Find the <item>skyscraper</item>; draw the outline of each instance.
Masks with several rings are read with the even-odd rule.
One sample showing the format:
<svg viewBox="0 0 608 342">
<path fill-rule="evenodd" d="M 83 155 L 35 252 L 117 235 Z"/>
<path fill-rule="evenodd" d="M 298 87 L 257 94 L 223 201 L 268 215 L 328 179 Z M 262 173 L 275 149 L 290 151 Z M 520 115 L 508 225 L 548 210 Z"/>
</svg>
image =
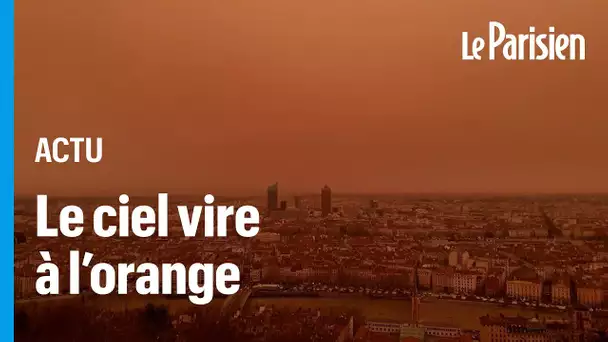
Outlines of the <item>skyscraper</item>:
<svg viewBox="0 0 608 342">
<path fill-rule="evenodd" d="M 301 209 L 302 201 L 301 202 L 301 197 L 299 196 L 295 196 L 294 199 L 294 205 L 296 209 Z"/>
<path fill-rule="evenodd" d="M 323 217 L 327 216 L 331 213 L 332 209 L 332 201 L 331 188 L 329 188 L 326 184 L 321 190 L 321 205 L 322 215 Z"/>
<path fill-rule="evenodd" d="M 279 202 L 278 197 L 278 183 L 274 183 L 267 188 L 267 208 L 268 212 L 270 212 L 278 209 Z"/>
</svg>

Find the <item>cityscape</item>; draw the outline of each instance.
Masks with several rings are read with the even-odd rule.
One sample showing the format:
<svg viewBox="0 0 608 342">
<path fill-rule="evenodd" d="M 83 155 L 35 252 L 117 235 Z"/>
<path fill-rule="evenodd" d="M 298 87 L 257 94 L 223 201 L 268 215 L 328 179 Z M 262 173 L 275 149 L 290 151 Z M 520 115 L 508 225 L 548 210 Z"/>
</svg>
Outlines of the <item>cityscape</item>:
<svg viewBox="0 0 608 342">
<path fill-rule="evenodd" d="M 335 192 L 326 184 L 315 194 L 283 195 L 279 182 L 268 186 L 264 195 L 241 197 L 216 197 L 216 203 L 235 205 L 254 204 L 263 214 L 260 231 L 254 239 L 241 238 L 232 229 L 225 238 L 189 238 L 174 234 L 166 238 L 98 238 L 88 231 L 81 237 L 71 240 L 36 238 L 35 200 L 17 198 L 15 208 L 15 285 L 17 341 L 73 341 L 86 336 L 89 340 L 172 341 L 216 340 L 267 341 L 602 341 L 608 328 L 608 242 L 608 195 L 538 195 L 534 196 L 458 195 L 348 195 Z M 133 283 L 129 283 L 132 294 L 100 296 L 87 292 L 87 274 L 81 274 L 82 295 L 68 295 L 68 279 L 60 281 L 64 295 L 41 297 L 35 291 L 36 268 L 42 261 L 38 250 L 49 250 L 60 269 L 67 267 L 70 249 L 85 249 L 107 262 L 183 262 L 232 262 L 241 268 L 241 290 L 230 297 L 217 296 L 208 306 L 197 307 L 182 296 L 142 296 L 135 293 Z M 49 202 L 49 225 L 58 223 L 58 208 L 76 201 L 83 208 L 117 201 L 111 198 L 62 198 Z M 170 203 L 170 229 L 180 229 L 175 203 Z M 172 199 L 179 204 L 199 203 L 203 195 Z M 59 330 L 51 318 L 75 321 Z M 154 198 L 132 198 L 132 203 L 153 203 Z"/>
</svg>

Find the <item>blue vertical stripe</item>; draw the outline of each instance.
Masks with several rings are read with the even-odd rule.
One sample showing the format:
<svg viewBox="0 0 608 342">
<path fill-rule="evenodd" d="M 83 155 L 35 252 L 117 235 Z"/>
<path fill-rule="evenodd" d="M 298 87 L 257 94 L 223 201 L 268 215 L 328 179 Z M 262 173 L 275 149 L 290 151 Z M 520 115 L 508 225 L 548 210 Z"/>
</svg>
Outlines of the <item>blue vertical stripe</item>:
<svg viewBox="0 0 608 342">
<path fill-rule="evenodd" d="M 14 2 L 10 0 L 0 1 L 0 44 L 1 48 L 0 59 L 0 114 L 1 120 L 0 127 L 2 131 L 0 135 L 1 180 L 0 199 L 0 235 L 0 260 L 1 264 L 0 283 L 0 308 L 2 316 L 0 320 L 0 341 L 14 341 L 14 335 Z"/>
</svg>

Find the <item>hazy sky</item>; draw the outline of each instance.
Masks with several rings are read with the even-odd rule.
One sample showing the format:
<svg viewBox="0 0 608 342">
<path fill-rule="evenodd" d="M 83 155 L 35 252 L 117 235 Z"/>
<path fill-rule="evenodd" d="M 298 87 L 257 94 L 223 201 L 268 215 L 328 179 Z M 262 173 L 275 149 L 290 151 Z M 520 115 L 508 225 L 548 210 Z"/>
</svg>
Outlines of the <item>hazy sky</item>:
<svg viewBox="0 0 608 342">
<path fill-rule="evenodd" d="M 229 192 L 264 193 L 266 185 L 279 180 L 282 191 L 316 191 L 327 183 L 337 192 L 525 192 L 608 191 L 608 2 L 595 0 L 416 1 L 412 0 L 180 0 L 110 0 L 98 1 L 64 0 L 45 1 L 21 0 L 15 3 L 16 100 L 15 107 L 15 176 L 17 193 L 58 193 L 73 194 L 183 192 Z M 558 31 L 583 33 L 587 40 L 587 62 L 466 62 L 460 60 L 461 31 L 486 34 L 488 21 L 499 20 L 516 34 L 533 24 L 539 32 L 554 24 Z M 33 162 L 39 136 L 103 136 L 105 156 L 100 164 L 37 164 Z"/>
</svg>

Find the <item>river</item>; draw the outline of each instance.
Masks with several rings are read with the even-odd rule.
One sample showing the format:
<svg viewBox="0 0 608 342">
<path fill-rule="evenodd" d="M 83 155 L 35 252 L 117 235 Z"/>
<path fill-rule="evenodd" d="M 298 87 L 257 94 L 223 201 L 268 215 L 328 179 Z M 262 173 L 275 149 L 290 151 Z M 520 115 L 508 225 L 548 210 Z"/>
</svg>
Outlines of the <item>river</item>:
<svg viewBox="0 0 608 342">
<path fill-rule="evenodd" d="M 407 300 L 373 299 L 365 297 L 333 297 L 287 298 L 274 297 L 272 298 L 251 298 L 247 305 L 247 309 L 255 309 L 260 306 L 273 306 L 279 308 L 289 308 L 294 309 L 301 308 L 318 309 L 322 312 L 338 312 L 353 309 L 357 310 L 369 320 L 409 321 L 411 317 L 411 302 Z M 530 318 L 536 316 L 557 319 L 566 317 L 567 313 L 539 311 L 527 308 L 499 306 L 499 304 L 428 298 L 423 300 L 420 307 L 420 318 L 422 324 L 447 324 L 467 329 L 480 330 L 479 317 L 489 314 L 494 315 L 503 314 L 507 316 L 521 315 Z M 122 296 L 111 295 L 107 296 L 93 296 L 86 300 L 87 305 L 110 310 L 120 310 L 140 308 L 149 303 L 167 306 L 171 312 L 181 312 L 197 308 L 186 299 L 168 299 L 162 296 L 142 296 L 134 295 Z M 224 299 L 215 299 L 204 308 L 220 309 Z M 40 306 L 54 301 L 48 301 L 40 302 L 36 301 Z"/>
</svg>

